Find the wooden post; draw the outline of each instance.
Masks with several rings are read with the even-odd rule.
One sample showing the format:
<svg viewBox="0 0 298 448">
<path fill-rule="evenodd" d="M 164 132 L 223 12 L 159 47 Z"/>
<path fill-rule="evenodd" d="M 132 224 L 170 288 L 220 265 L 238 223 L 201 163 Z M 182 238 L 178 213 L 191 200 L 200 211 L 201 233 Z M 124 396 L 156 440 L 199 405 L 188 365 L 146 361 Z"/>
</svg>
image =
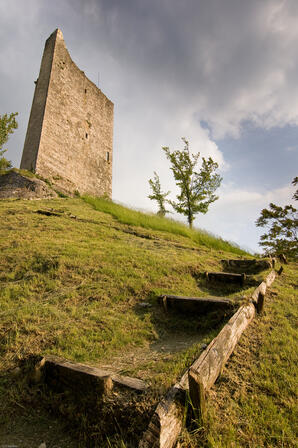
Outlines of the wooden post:
<svg viewBox="0 0 298 448">
<path fill-rule="evenodd" d="M 162 301 L 163 307 L 165 312 L 169 311 L 168 310 L 167 305 L 167 296 L 163 296 Z"/>
<path fill-rule="evenodd" d="M 194 411 L 195 417 L 199 419 L 204 423 L 206 419 L 205 393 L 203 384 L 199 374 L 191 367 L 188 372 L 189 394 L 192 406 Z"/>
<path fill-rule="evenodd" d="M 243 273 L 241 275 L 241 285 L 243 286 L 246 279 L 246 275 L 247 274 Z"/>
<path fill-rule="evenodd" d="M 260 314 L 263 310 L 264 306 L 265 294 L 264 294 L 260 291 L 258 295 L 258 297 L 256 307 L 258 314 Z"/>
</svg>

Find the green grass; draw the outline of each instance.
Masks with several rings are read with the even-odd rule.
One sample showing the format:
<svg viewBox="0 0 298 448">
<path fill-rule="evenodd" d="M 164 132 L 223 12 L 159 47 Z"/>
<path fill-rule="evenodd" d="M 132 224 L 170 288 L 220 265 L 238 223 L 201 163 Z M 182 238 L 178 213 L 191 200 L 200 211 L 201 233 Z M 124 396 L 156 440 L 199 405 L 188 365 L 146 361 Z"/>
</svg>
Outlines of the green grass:
<svg viewBox="0 0 298 448">
<path fill-rule="evenodd" d="M 36 201 L 10 200 L 0 201 L 0 418 L 0 428 L 7 428 L 8 419 L 23 412 L 32 398 L 32 393 L 22 381 L 16 381 L 13 373 L 21 361 L 33 355 L 56 354 L 72 360 L 91 363 L 98 366 L 109 365 L 122 374 L 144 378 L 150 386 L 151 399 L 143 406 L 141 414 L 145 416 L 167 389 L 178 379 L 200 352 L 202 343 L 211 342 L 223 324 L 215 315 L 205 317 L 165 314 L 156 301 L 158 295 L 167 293 L 190 296 L 224 295 L 234 298 L 239 295 L 249 294 L 253 286 L 239 291 L 238 287 L 226 288 L 208 285 L 201 273 L 223 269 L 220 260 L 224 258 L 235 258 L 235 247 L 214 238 L 171 221 L 129 210 L 108 201 L 75 198 L 59 199 Z M 47 216 L 36 213 L 40 209 L 54 211 L 59 216 Z M 94 210 L 94 205 L 102 204 L 102 210 Z M 204 243 L 199 244 L 198 239 L 205 237 Z M 140 306 L 145 301 L 148 307 Z"/>
<path fill-rule="evenodd" d="M 143 213 L 123 206 L 115 203 L 110 200 L 102 198 L 95 198 L 88 196 L 83 196 L 83 199 L 88 203 L 92 205 L 96 210 L 110 214 L 120 222 L 129 225 L 142 227 L 148 229 L 161 231 L 171 233 L 171 234 L 184 236 L 199 245 L 205 246 L 209 248 L 226 251 L 240 255 L 247 255 L 247 252 L 243 250 L 235 244 L 229 242 L 214 236 L 207 232 L 197 229 L 191 229 L 181 223 L 171 219 L 160 217 L 156 215 Z"/>
</svg>

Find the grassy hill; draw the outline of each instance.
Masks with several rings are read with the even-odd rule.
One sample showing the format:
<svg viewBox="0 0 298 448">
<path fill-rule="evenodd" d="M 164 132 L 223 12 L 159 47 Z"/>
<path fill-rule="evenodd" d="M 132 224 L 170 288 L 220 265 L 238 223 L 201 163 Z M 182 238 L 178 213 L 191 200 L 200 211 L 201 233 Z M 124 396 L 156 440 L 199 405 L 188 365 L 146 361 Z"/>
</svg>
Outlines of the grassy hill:
<svg viewBox="0 0 298 448">
<path fill-rule="evenodd" d="M 53 354 L 77 361 L 112 367 L 119 373 L 145 379 L 150 386 L 150 398 L 143 406 L 144 422 L 161 395 L 176 381 L 208 342 L 217 334 L 226 317 L 212 313 L 206 317 L 165 314 L 158 304 L 156 296 L 167 293 L 194 296 L 225 296 L 239 302 L 253 290 L 254 283 L 241 290 L 237 287 L 210 287 L 202 274 L 206 271 L 222 270 L 220 259 L 250 256 L 238 247 L 201 231 L 191 230 L 176 222 L 130 210 L 106 200 L 84 198 L 31 201 L 13 200 L 0 201 L 0 280 L 1 284 L 0 297 L 0 442 L 17 442 L 13 437 L 23 437 L 23 447 L 35 446 L 29 436 L 31 425 L 35 422 L 37 441 L 46 425 L 48 437 L 52 434 L 59 446 L 78 446 L 77 433 L 74 440 L 69 440 L 55 419 L 47 425 L 52 417 L 44 413 L 44 406 L 40 406 L 40 390 L 30 391 L 19 376 L 19 365 L 33 355 Z M 83 438 L 89 430 L 86 425 L 79 435 Z M 9 430 L 12 414 L 15 422 L 14 429 Z M 39 415 L 28 405 L 32 402 L 39 411 Z M 116 443 L 112 436 L 107 446 Z M 97 436 L 89 434 L 94 443 Z M 46 446 L 56 446 L 53 441 Z"/>
</svg>

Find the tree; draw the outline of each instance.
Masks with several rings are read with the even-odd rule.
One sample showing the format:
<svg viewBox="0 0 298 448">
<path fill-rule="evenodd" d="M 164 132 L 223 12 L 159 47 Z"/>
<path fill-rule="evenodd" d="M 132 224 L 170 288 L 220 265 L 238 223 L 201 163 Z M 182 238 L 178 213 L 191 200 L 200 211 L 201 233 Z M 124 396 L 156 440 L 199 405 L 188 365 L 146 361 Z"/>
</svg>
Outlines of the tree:
<svg viewBox="0 0 298 448">
<path fill-rule="evenodd" d="M 15 129 L 17 129 L 18 125 L 15 118 L 18 114 L 19 113 L 11 113 L 10 115 L 6 114 L 5 114 L 1 116 L 0 114 L 0 171 L 4 171 L 8 169 L 12 166 L 10 161 L 9 161 L 3 156 L 7 149 L 3 149 L 3 145 L 8 141 L 9 135 L 13 133 Z"/>
<path fill-rule="evenodd" d="M 260 216 L 256 222 L 256 226 L 268 228 L 265 234 L 261 235 L 259 245 L 265 249 L 265 253 L 274 255 L 285 254 L 292 258 L 297 258 L 298 250 L 298 241 L 297 236 L 298 218 L 297 209 L 290 205 L 283 207 L 270 203 L 269 205 L 269 209 L 263 209 Z M 293 199 L 298 200 L 298 190 L 293 194 Z M 291 184 L 297 185 L 298 179 L 296 176 Z"/>
<path fill-rule="evenodd" d="M 170 193 L 169 191 L 164 193 L 161 191 L 161 187 L 160 180 L 158 175 L 155 171 L 154 174 L 154 179 L 149 179 L 149 184 L 153 193 L 148 196 L 151 200 L 156 200 L 158 204 L 159 208 L 157 214 L 161 216 L 165 216 L 165 214 L 169 212 L 165 207 L 166 202 L 169 202 L 165 199 Z"/>
<path fill-rule="evenodd" d="M 293 179 L 292 183 L 295 187 L 298 183 L 298 178 L 297 176 Z M 297 189 L 294 194 L 293 196 L 293 200 L 294 198 L 297 202 L 298 200 L 298 189 Z"/>
<path fill-rule="evenodd" d="M 184 143 L 184 148 L 181 150 L 170 151 L 169 147 L 162 147 L 166 155 L 171 164 L 171 169 L 173 173 L 176 183 L 181 192 L 177 195 L 177 201 L 168 201 L 177 212 L 186 216 L 188 221 L 189 226 L 191 229 L 196 213 L 207 213 L 210 204 L 219 198 L 213 192 L 220 186 L 222 179 L 220 175 L 215 172 L 219 165 L 209 157 L 208 159 L 202 158 L 202 163 L 200 171 L 196 171 L 196 167 L 201 153 L 191 154 L 189 150 L 189 143 L 185 138 L 181 138 Z"/>
</svg>

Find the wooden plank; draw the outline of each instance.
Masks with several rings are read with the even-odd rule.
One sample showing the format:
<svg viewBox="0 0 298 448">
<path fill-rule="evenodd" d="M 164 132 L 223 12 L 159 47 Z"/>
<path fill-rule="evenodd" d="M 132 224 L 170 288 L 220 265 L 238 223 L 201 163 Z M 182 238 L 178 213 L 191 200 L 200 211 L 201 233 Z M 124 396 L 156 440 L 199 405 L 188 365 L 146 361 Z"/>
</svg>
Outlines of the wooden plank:
<svg viewBox="0 0 298 448">
<path fill-rule="evenodd" d="M 190 312 L 205 313 L 209 311 L 216 310 L 231 310 L 235 305 L 231 300 L 219 297 L 190 297 L 170 295 L 165 295 L 158 298 L 159 302 L 163 306 L 165 310 L 172 308 L 174 308 L 183 312 Z"/>
<path fill-rule="evenodd" d="M 119 375 L 111 371 L 79 363 L 75 363 L 56 356 L 46 356 L 44 364 L 45 378 L 48 383 L 59 388 L 68 387 L 72 389 L 84 391 L 88 390 L 104 394 L 111 390 L 114 385 L 125 387 L 142 392 L 148 388 L 145 382 L 139 379 Z"/>
<path fill-rule="evenodd" d="M 246 278 L 246 276 L 244 273 L 240 274 L 236 273 L 216 272 L 207 272 L 206 275 L 207 280 L 212 281 L 218 281 L 228 283 L 238 283 L 242 285 L 243 285 Z"/>
<path fill-rule="evenodd" d="M 194 413 L 196 419 L 200 419 L 203 423 L 206 419 L 205 391 L 202 381 L 200 377 L 195 370 L 191 367 L 188 372 L 188 376 L 189 394 Z"/>
<path fill-rule="evenodd" d="M 192 368 L 200 377 L 205 390 L 209 390 L 216 380 L 226 362 L 233 351 L 243 332 L 251 322 L 255 315 L 255 307 L 251 302 L 250 304 L 241 306 L 219 333 L 208 346 L 197 360 L 192 364 Z M 180 382 L 181 386 L 187 388 L 188 386 L 188 377 L 185 373 Z"/>
</svg>

